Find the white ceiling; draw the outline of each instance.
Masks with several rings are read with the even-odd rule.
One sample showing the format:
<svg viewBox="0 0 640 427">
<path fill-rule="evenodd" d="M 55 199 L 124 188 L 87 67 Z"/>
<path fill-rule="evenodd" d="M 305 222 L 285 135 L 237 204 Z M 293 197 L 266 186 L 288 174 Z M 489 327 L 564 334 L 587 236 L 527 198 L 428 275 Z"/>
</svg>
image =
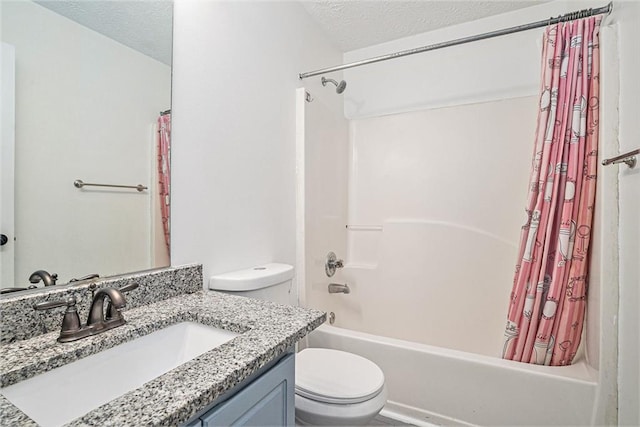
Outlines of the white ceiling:
<svg viewBox="0 0 640 427">
<path fill-rule="evenodd" d="M 38 4 L 142 53 L 170 66 L 172 54 L 172 34 L 173 0 L 34 0 Z"/>
<path fill-rule="evenodd" d="M 344 52 L 469 21 L 539 4 L 550 0 L 524 1 L 499 1 L 417 0 L 302 0 L 302 4 L 315 21 L 319 23 L 335 46 Z"/>
<path fill-rule="evenodd" d="M 514 1 L 492 0 L 447 0 L 297 0 L 324 30 L 329 40 L 340 50 L 344 52 L 456 24 L 539 4 L 550 0 L 520 0 Z M 171 65 L 173 0 L 34 0 L 39 4 L 138 51 L 166 64 Z"/>
</svg>

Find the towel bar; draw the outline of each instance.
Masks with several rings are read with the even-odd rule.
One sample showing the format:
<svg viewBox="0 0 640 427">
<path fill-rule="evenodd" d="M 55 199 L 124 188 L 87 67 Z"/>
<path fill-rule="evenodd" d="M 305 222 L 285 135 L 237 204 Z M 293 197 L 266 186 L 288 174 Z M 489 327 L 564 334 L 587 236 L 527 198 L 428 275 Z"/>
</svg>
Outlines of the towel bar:
<svg viewBox="0 0 640 427">
<path fill-rule="evenodd" d="M 77 188 L 81 188 L 85 186 L 111 187 L 120 188 L 132 188 L 137 189 L 137 191 L 141 192 L 149 188 L 140 184 L 136 185 L 122 185 L 108 184 L 86 183 L 81 180 L 75 180 L 73 185 Z"/>
</svg>

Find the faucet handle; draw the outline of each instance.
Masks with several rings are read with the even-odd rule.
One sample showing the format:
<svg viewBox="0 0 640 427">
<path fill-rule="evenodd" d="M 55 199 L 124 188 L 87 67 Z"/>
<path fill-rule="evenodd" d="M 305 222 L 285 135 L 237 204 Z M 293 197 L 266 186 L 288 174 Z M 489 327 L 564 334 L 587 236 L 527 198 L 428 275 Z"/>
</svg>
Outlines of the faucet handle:
<svg viewBox="0 0 640 427">
<path fill-rule="evenodd" d="M 100 274 L 95 273 L 87 275 L 86 275 L 79 278 L 73 278 L 69 280 L 69 283 L 88 280 L 90 279 L 97 278 L 101 277 L 98 275 Z"/>
<path fill-rule="evenodd" d="M 332 277 L 335 273 L 337 268 L 343 268 L 344 264 L 343 260 L 337 258 L 336 254 L 333 252 L 329 252 L 325 260 L 325 272 L 328 277 Z"/>
<path fill-rule="evenodd" d="M 74 296 L 71 296 L 65 300 L 61 300 L 47 301 L 35 304 L 34 304 L 33 308 L 39 311 L 51 309 L 59 307 L 68 306 L 63 318 L 60 336 L 57 341 L 63 342 L 62 339 L 71 333 L 80 330 L 80 321 L 76 306 L 77 301 Z"/>
<path fill-rule="evenodd" d="M 69 307 L 71 306 L 75 306 L 76 302 L 76 297 L 72 296 L 66 300 L 62 300 L 46 301 L 34 304 L 33 306 L 34 310 L 38 310 L 39 311 L 51 309 L 65 306 Z"/>
<path fill-rule="evenodd" d="M 138 283 L 131 283 L 118 288 L 120 291 L 121 292 L 128 292 L 136 289 L 140 286 L 139 285 Z"/>
</svg>

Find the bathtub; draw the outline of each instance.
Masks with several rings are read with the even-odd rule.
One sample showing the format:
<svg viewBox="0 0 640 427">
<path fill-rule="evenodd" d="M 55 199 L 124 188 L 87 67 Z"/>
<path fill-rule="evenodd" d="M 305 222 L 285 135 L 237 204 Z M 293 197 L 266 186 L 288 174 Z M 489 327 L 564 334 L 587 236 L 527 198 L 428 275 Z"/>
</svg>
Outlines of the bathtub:
<svg viewBox="0 0 640 427">
<path fill-rule="evenodd" d="M 390 397 L 381 415 L 419 426 L 446 425 L 591 425 L 595 424 L 598 372 L 589 366 L 583 356 L 571 366 L 549 367 L 532 365 L 503 360 L 498 358 L 374 335 L 324 324 L 308 337 L 307 346 L 338 349 L 358 354 L 375 362 L 384 371 Z"/>
</svg>

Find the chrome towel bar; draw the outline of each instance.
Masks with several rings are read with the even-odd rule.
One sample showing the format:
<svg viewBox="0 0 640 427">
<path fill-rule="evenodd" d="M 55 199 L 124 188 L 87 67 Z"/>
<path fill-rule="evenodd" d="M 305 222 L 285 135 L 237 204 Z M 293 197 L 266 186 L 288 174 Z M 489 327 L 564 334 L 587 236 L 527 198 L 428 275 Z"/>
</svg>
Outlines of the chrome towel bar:
<svg viewBox="0 0 640 427">
<path fill-rule="evenodd" d="M 640 149 L 636 149 L 631 151 L 617 156 L 612 158 L 606 159 L 602 161 L 602 165 L 605 166 L 612 164 L 624 163 L 630 168 L 634 168 L 637 162 L 636 155 L 640 155 Z"/>
<path fill-rule="evenodd" d="M 73 183 L 76 188 L 81 188 L 85 186 L 111 187 L 120 188 L 130 188 L 137 189 L 138 193 L 148 189 L 148 187 L 140 184 L 136 185 L 124 185 L 106 184 L 90 183 L 86 183 L 78 179 Z"/>
</svg>

